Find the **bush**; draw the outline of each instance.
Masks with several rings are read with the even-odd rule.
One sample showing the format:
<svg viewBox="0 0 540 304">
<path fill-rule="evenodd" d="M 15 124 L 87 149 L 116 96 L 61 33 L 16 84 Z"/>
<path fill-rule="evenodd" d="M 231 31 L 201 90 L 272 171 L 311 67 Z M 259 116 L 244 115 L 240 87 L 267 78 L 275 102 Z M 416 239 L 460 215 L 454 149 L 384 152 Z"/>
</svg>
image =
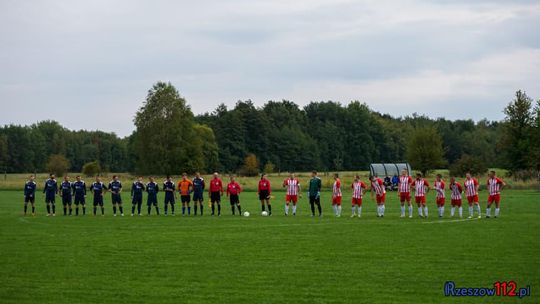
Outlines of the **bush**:
<svg viewBox="0 0 540 304">
<path fill-rule="evenodd" d="M 246 176 L 255 176 L 259 174 L 259 162 L 254 154 L 248 154 L 245 159 L 244 161 L 244 165 L 242 167 L 240 171 L 240 174 Z"/>
<path fill-rule="evenodd" d="M 46 168 L 48 172 L 54 174 L 59 177 L 61 177 L 65 174 L 66 174 L 70 166 L 69 160 L 64 156 L 59 154 L 55 154 L 50 156 L 46 165 Z"/>
<path fill-rule="evenodd" d="M 87 177 L 91 177 L 96 175 L 99 173 L 101 173 L 101 168 L 98 161 L 94 161 L 92 162 L 91 162 L 84 164 L 82 170 L 82 174 L 86 176 Z"/>
<path fill-rule="evenodd" d="M 515 180 L 524 181 L 535 180 L 540 178 L 539 172 L 536 170 L 529 169 L 531 170 L 523 170 L 509 171 L 507 175 L 508 177 L 512 177 Z"/>
<path fill-rule="evenodd" d="M 274 173 L 275 169 L 275 165 L 271 162 L 267 162 L 264 167 L 264 173 Z"/>
<path fill-rule="evenodd" d="M 472 176 L 477 176 L 485 174 L 488 169 L 487 165 L 482 159 L 468 155 L 464 154 L 461 158 L 454 163 L 450 168 L 450 176 L 456 176 L 463 177 L 467 172 L 471 172 Z"/>
</svg>

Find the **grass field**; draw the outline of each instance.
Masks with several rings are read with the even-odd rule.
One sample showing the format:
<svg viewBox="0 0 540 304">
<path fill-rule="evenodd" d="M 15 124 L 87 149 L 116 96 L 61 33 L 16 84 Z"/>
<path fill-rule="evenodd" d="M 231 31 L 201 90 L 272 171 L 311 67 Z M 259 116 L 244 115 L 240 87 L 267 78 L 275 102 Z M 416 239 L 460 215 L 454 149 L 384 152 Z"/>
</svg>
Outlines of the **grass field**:
<svg viewBox="0 0 540 304">
<path fill-rule="evenodd" d="M 106 197 L 106 217 L 44 217 L 43 196 L 37 196 L 38 216 L 22 217 L 22 193 L 14 191 L 0 191 L 0 303 L 11 303 L 292 303 L 477 303 L 540 302 L 538 291 L 540 284 L 540 192 L 511 190 L 504 193 L 500 219 L 464 220 L 438 219 L 432 193 L 429 198 L 430 219 L 399 219 L 399 209 L 395 193 L 388 194 L 386 218 L 376 218 L 373 200 L 365 199 L 363 218 L 349 218 L 349 193 L 345 194 L 344 218 L 333 218 L 327 192 L 323 196 L 324 218 L 310 218 L 305 197 L 300 203 L 299 215 L 294 218 L 283 216 L 283 193 L 276 193 L 273 217 L 261 218 L 255 193 L 243 193 L 241 197 L 243 208 L 252 212 L 251 218 L 232 217 L 226 203 L 221 217 L 111 217 L 110 197 Z M 512 298 L 452 298 L 443 296 L 443 284 L 452 279 L 460 287 L 492 287 L 495 281 L 516 281 L 519 287 L 531 286 L 531 297 L 522 299 Z"/>
</svg>

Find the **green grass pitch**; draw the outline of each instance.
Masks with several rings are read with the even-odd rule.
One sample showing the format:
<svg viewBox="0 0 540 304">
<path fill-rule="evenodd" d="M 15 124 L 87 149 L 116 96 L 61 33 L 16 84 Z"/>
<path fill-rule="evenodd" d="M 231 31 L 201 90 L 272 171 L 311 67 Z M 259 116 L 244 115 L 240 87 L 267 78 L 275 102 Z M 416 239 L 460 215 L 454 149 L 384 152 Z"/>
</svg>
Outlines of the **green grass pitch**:
<svg viewBox="0 0 540 304">
<path fill-rule="evenodd" d="M 447 203 L 446 218 L 439 220 L 432 192 L 429 196 L 430 219 L 400 219 L 396 193 L 388 193 L 385 219 L 376 218 L 374 201 L 366 197 L 362 219 L 350 218 L 350 193 L 344 196 L 344 218 L 332 217 L 328 193 L 323 194 L 324 218 L 310 218 L 306 198 L 300 200 L 299 215 L 293 218 L 283 216 L 283 193 L 277 193 L 273 203 L 274 217 L 262 218 L 255 193 L 242 193 L 241 198 L 243 209 L 253 213 L 249 218 L 231 217 L 228 203 L 224 203 L 222 217 L 210 217 L 207 205 L 204 217 L 112 217 L 109 195 L 106 200 L 106 216 L 62 217 L 62 207 L 57 204 L 57 217 L 44 217 L 45 208 L 41 194 L 37 198 L 37 217 L 22 217 L 22 193 L 14 191 L 0 191 L 0 303 L 7 303 L 329 303 L 497 303 L 518 302 L 537 303 L 540 284 L 540 193 L 533 191 L 510 191 L 504 191 L 500 218 L 456 221 L 449 218 L 449 207 Z M 518 287 L 531 286 L 531 297 L 522 299 L 511 298 L 449 298 L 443 296 L 443 285 L 448 279 L 463 287 L 491 287 L 495 281 L 517 281 Z M 480 195 L 484 202 L 486 194 L 484 190 Z M 464 216 L 469 214 L 464 205 Z"/>
</svg>

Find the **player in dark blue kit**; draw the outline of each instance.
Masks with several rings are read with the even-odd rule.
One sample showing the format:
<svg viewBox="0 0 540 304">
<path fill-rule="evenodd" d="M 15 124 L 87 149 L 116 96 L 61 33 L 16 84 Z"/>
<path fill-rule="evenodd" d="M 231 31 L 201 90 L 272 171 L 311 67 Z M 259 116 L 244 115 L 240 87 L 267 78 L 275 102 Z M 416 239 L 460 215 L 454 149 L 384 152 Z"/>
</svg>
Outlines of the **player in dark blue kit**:
<svg viewBox="0 0 540 304">
<path fill-rule="evenodd" d="M 145 190 L 145 186 L 142 181 L 142 177 L 140 175 L 137 180 L 132 184 L 131 191 L 132 205 L 132 209 L 131 216 L 134 216 L 135 208 L 136 207 L 137 207 L 138 215 L 141 216 L 141 209 L 143 197 L 143 191 Z"/>
<path fill-rule="evenodd" d="M 203 202 L 204 200 L 203 195 L 205 187 L 205 183 L 203 178 L 201 177 L 199 172 L 196 172 L 196 176 L 195 177 L 192 181 L 193 185 L 193 192 L 194 210 L 194 214 L 196 217 L 198 207 L 200 207 L 200 214 L 202 217 L 203 213 Z"/>
<path fill-rule="evenodd" d="M 123 216 L 124 216 L 122 204 L 121 194 L 120 194 L 122 190 L 122 183 L 118 180 L 118 176 L 117 175 L 113 175 L 113 180 L 109 183 L 108 188 L 108 189 L 111 193 L 112 204 L 113 208 L 113 213 L 115 217 L 117 213 L 117 206 L 119 210 L 122 217 Z"/>
<path fill-rule="evenodd" d="M 63 215 L 66 216 L 67 214 L 67 209 L 69 206 L 69 214 L 71 217 L 72 213 L 72 184 L 69 180 L 69 176 L 65 176 L 63 181 L 60 186 L 60 191 L 59 191 L 61 198 L 62 196 L 63 210 Z"/>
<path fill-rule="evenodd" d="M 104 205 L 103 200 L 104 194 L 107 190 L 107 188 L 105 184 L 101 181 L 101 177 L 97 176 L 95 182 L 90 186 L 90 190 L 93 195 L 93 212 L 94 216 L 96 215 L 97 207 L 98 206 L 100 206 L 102 216 L 104 216 Z"/>
<path fill-rule="evenodd" d="M 85 215 L 86 209 L 85 205 L 86 189 L 86 185 L 84 181 L 82 181 L 80 176 L 76 176 L 76 181 L 72 183 L 73 197 L 74 195 L 75 213 L 77 217 L 79 214 L 79 205 L 82 205 L 82 214 Z"/>
<path fill-rule="evenodd" d="M 165 216 L 167 216 L 168 210 L 168 206 L 170 203 L 172 216 L 176 215 L 175 214 L 175 199 L 176 195 L 175 190 L 175 184 L 172 180 L 170 175 L 167 175 L 166 181 L 165 181 L 163 185 L 163 189 L 165 193 L 164 208 L 164 212 Z"/>
<path fill-rule="evenodd" d="M 28 203 L 30 203 L 32 207 L 32 216 L 35 216 L 35 194 L 37 186 L 37 185 L 34 180 L 35 176 L 34 175 L 30 175 L 29 180 L 25 183 L 24 192 L 24 215 L 28 214 L 27 213 L 27 207 Z"/>
<path fill-rule="evenodd" d="M 55 198 L 58 193 L 58 185 L 54 174 L 50 174 L 50 175 L 49 179 L 45 182 L 43 193 L 45 193 L 45 202 L 47 205 L 47 216 L 51 216 L 51 208 L 52 210 L 52 216 L 55 216 Z"/>
<path fill-rule="evenodd" d="M 157 198 L 157 194 L 159 191 L 159 187 L 157 183 L 155 183 L 154 178 L 150 176 L 149 181 L 146 185 L 147 199 L 147 207 L 148 215 L 150 215 L 151 211 L 151 207 L 154 206 L 156 211 L 156 214 L 159 215 L 159 211 Z"/>
</svg>

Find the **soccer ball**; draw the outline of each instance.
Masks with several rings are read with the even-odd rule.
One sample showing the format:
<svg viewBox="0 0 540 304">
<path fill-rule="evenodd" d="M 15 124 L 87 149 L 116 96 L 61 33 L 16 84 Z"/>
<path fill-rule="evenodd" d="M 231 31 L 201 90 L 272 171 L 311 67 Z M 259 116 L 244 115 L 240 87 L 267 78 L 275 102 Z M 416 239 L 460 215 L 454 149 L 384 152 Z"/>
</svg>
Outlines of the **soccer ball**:
<svg viewBox="0 0 540 304">
<path fill-rule="evenodd" d="M 262 211 L 261 215 L 264 216 L 268 216 L 268 212 L 266 211 Z"/>
<path fill-rule="evenodd" d="M 250 215 L 251 214 L 247 211 L 246 210 L 243 214 L 244 217 L 249 217 Z"/>
</svg>

